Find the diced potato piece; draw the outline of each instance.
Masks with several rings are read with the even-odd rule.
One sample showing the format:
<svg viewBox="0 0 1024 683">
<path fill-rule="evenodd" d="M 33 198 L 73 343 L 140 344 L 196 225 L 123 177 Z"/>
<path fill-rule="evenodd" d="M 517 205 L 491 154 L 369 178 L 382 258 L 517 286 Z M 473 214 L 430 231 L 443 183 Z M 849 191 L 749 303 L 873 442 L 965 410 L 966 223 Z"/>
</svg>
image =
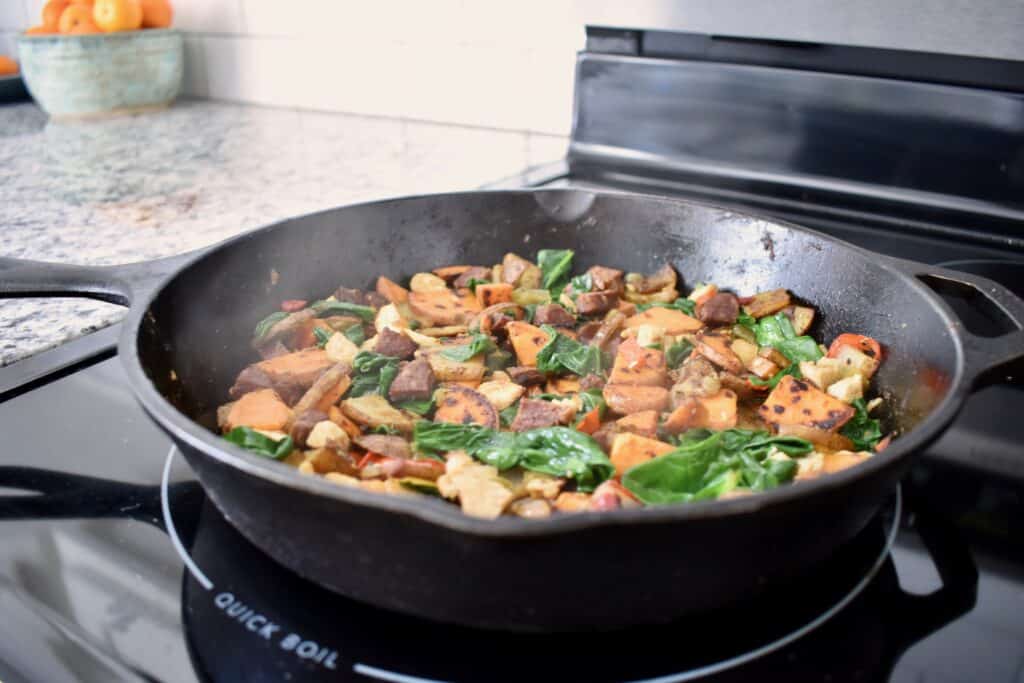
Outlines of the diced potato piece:
<svg viewBox="0 0 1024 683">
<path fill-rule="evenodd" d="M 711 283 L 704 283 L 706 284 L 701 284 L 694 289 L 687 298 L 692 301 L 693 301 L 699 306 L 714 296 L 718 293 L 718 289 L 716 285 Z"/>
<path fill-rule="evenodd" d="M 803 377 L 810 381 L 820 389 L 824 390 L 843 377 L 843 369 L 838 359 L 822 358 L 814 362 L 804 361 L 800 363 L 800 372 Z"/>
<path fill-rule="evenodd" d="M 667 380 L 667 369 L 664 352 L 657 349 L 645 348 L 638 344 L 635 338 L 631 338 L 622 343 L 619 347 L 608 382 L 612 384 L 633 385 L 658 386 L 664 385 Z"/>
<path fill-rule="evenodd" d="M 556 499 L 554 505 L 555 509 L 561 512 L 571 513 L 572 512 L 580 512 L 588 510 L 591 498 L 589 494 L 578 492 L 562 492 Z"/>
<path fill-rule="evenodd" d="M 697 352 L 719 367 L 733 374 L 742 374 L 744 365 L 731 347 L 731 342 L 727 337 L 706 334 L 697 336 L 696 347 Z"/>
<path fill-rule="evenodd" d="M 339 407 L 335 406 L 331 406 L 327 413 L 331 421 L 338 425 L 344 430 L 351 440 L 358 438 L 362 433 L 360 427 L 342 413 Z"/>
<path fill-rule="evenodd" d="M 532 367 L 536 366 L 536 359 L 539 352 L 549 340 L 548 335 L 541 329 L 528 323 L 520 321 L 513 321 L 506 325 L 508 335 L 516 354 L 519 365 Z"/>
<path fill-rule="evenodd" d="M 663 411 L 667 408 L 669 401 L 669 391 L 663 387 L 657 386 L 610 384 L 605 385 L 602 394 L 611 411 L 625 415 L 647 410 Z"/>
<path fill-rule="evenodd" d="M 625 328 L 636 328 L 642 325 L 652 325 L 663 328 L 665 334 L 676 335 L 695 332 L 703 327 L 703 323 L 696 319 L 687 315 L 681 311 L 662 307 L 653 307 L 626 319 Z"/>
<path fill-rule="evenodd" d="M 421 347 L 433 347 L 440 346 L 441 342 L 437 338 L 426 335 L 410 329 L 405 329 L 404 334 Z"/>
<path fill-rule="evenodd" d="M 517 516 L 530 519 L 537 519 L 550 517 L 552 510 L 551 506 L 546 500 L 533 498 L 525 498 L 513 502 L 509 507 L 509 512 Z"/>
<path fill-rule="evenodd" d="M 798 481 L 813 479 L 824 473 L 824 454 L 814 451 L 800 458 L 796 459 L 797 465 L 797 470 L 794 479 Z"/>
<path fill-rule="evenodd" d="M 840 451 L 834 453 L 824 454 L 823 469 L 824 473 L 830 473 L 837 472 L 864 462 L 871 457 L 871 454 L 864 452 Z"/>
<path fill-rule="evenodd" d="M 828 394 L 846 403 L 850 403 L 857 398 L 862 398 L 865 382 L 863 376 L 859 374 L 854 374 L 830 385 L 827 390 Z"/>
<path fill-rule="evenodd" d="M 479 355 L 464 361 L 457 361 L 446 357 L 443 353 L 444 347 L 436 347 L 429 350 L 419 351 L 425 356 L 437 380 L 444 382 L 467 381 L 478 381 L 482 380 L 486 372 L 483 358 Z"/>
<path fill-rule="evenodd" d="M 855 413 L 854 408 L 830 396 L 807 381 L 795 379 L 791 376 L 785 376 L 768 397 L 758 411 L 761 418 L 778 430 L 781 424 L 800 424 L 828 431 L 835 431 L 842 427 Z"/>
<path fill-rule="evenodd" d="M 475 295 L 478 304 L 483 308 L 499 303 L 512 302 L 513 287 L 509 284 L 485 284 L 476 286 Z"/>
<path fill-rule="evenodd" d="M 750 302 L 744 305 L 744 310 L 755 319 L 774 314 L 791 305 L 791 298 L 787 289 L 777 289 L 759 293 L 753 296 Z"/>
<path fill-rule="evenodd" d="M 416 318 L 426 325 L 435 326 L 464 325 L 471 318 L 474 311 L 479 310 L 475 300 L 470 294 L 468 298 L 458 296 L 455 292 L 449 289 L 409 293 L 408 302 L 411 311 Z"/>
<path fill-rule="evenodd" d="M 360 480 L 355 477 L 337 472 L 332 471 L 324 474 L 324 479 L 336 484 L 353 488 L 360 488 Z"/>
<path fill-rule="evenodd" d="M 734 353 L 748 369 L 758 356 L 758 349 L 757 345 L 746 340 L 737 338 L 731 342 L 731 348 Z"/>
<path fill-rule="evenodd" d="M 476 390 L 485 397 L 491 404 L 495 410 L 502 410 L 509 407 L 522 397 L 525 392 L 525 387 L 507 380 L 505 381 L 490 381 L 481 383 Z"/>
<path fill-rule="evenodd" d="M 616 470 L 616 476 L 620 477 L 629 469 L 637 465 L 675 449 L 673 445 L 627 432 L 616 435 L 612 444 L 610 459 Z"/>
<path fill-rule="evenodd" d="M 324 348 L 327 358 L 334 363 L 343 363 L 351 365 L 355 356 L 359 351 L 359 347 L 349 339 L 343 333 L 336 333 L 330 337 Z"/>
<path fill-rule="evenodd" d="M 380 276 L 376 283 L 376 291 L 391 303 L 396 304 L 407 302 L 409 297 L 409 291 L 384 276 Z"/>
<path fill-rule="evenodd" d="M 465 334 L 469 331 L 467 325 L 450 325 L 448 326 L 423 328 L 419 330 L 420 337 L 425 337 L 434 338 L 456 336 Z"/>
<path fill-rule="evenodd" d="M 464 513 L 472 516 L 492 519 L 498 517 L 515 497 L 508 482 L 499 477 L 495 467 L 474 463 L 466 463 L 453 470 L 446 469 L 446 473 L 438 479 L 438 488 L 440 493 L 447 498 L 457 498 Z"/>
<path fill-rule="evenodd" d="M 648 347 L 658 345 L 664 346 L 665 336 L 665 329 L 657 325 L 643 324 L 635 328 L 636 335 L 635 336 L 638 344 L 643 347 Z"/>
<path fill-rule="evenodd" d="M 616 425 L 624 432 L 628 432 L 654 440 L 657 436 L 659 413 L 653 410 L 648 410 L 631 414 L 616 421 Z"/>
<path fill-rule="evenodd" d="M 360 397 L 348 399 L 342 402 L 341 409 L 344 414 L 356 423 L 373 428 L 380 426 L 391 426 L 405 433 L 411 432 L 414 424 L 406 414 L 394 408 L 380 395 L 366 395 Z"/>
<path fill-rule="evenodd" d="M 575 377 L 560 377 L 549 380 L 546 388 L 549 393 L 564 394 L 576 393 L 580 391 L 580 380 Z"/>
<path fill-rule="evenodd" d="M 790 309 L 790 316 L 795 333 L 798 336 L 806 334 L 812 325 L 815 317 L 815 309 L 804 306 L 794 306 Z"/>
<path fill-rule="evenodd" d="M 758 355 L 770 361 L 779 367 L 788 367 L 791 363 L 787 357 L 779 351 L 773 347 L 767 346 L 758 348 Z"/>
<path fill-rule="evenodd" d="M 518 288 L 513 291 L 512 296 L 512 301 L 517 304 L 522 306 L 534 304 L 546 304 L 551 302 L 550 292 L 545 289 L 528 289 Z"/>
<path fill-rule="evenodd" d="M 426 292 L 443 290 L 447 289 L 447 284 L 442 278 L 434 274 L 421 272 L 412 276 L 409 289 L 413 292 Z"/>
<path fill-rule="evenodd" d="M 398 307 L 394 304 L 387 304 L 379 309 L 375 317 L 374 326 L 378 332 L 383 331 L 386 327 L 396 331 L 408 328 L 408 321 L 404 319 Z"/>
<path fill-rule="evenodd" d="M 523 481 L 525 490 L 531 497 L 538 498 L 544 498 L 552 500 L 558 496 L 565 483 L 565 480 L 546 474 L 537 472 L 527 471 L 523 473 Z"/>
<path fill-rule="evenodd" d="M 493 429 L 497 429 L 499 425 L 498 413 L 485 396 L 473 389 L 464 386 L 454 385 L 447 385 L 439 392 L 437 400 L 437 407 L 434 418 L 434 422 L 444 422 L 458 424 L 475 424 Z"/>
<path fill-rule="evenodd" d="M 349 445 L 349 438 L 345 431 L 337 424 L 329 420 L 324 420 L 315 424 L 306 439 L 306 445 L 310 448 L 314 449 L 325 448 L 329 446 L 338 448 L 342 450 L 347 450 Z"/>
<path fill-rule="evenodd" d="M 254 429 L 267 430 L 283 430 L 291 418 L 292 412 L 273 389 L 262 389 L 249 392 L 241 396 L 232 406 L 225 421 L 225 431 L 229 431 L 239 426 L 246 426 Z"/>
<path fill-rule="evenodd" d="M 879 360 L 871 357 L 852 346 L 847 345 L 841 347 L 838 351 L 835 358 L 842 366 L 844 376 L 849 376 L 855 373 L 859 374 L 868 379 L 872 377 L 879 367 Z"/>
<path fill-rule="evenodd" d="M 774 376 L 780 370 L 779 366 L 766 358 L 759 356 L 755 356 L 753 360 L 747 364 L 747 368 L 754 374 L 762 380 L 766 380 Z"/>
</svg>

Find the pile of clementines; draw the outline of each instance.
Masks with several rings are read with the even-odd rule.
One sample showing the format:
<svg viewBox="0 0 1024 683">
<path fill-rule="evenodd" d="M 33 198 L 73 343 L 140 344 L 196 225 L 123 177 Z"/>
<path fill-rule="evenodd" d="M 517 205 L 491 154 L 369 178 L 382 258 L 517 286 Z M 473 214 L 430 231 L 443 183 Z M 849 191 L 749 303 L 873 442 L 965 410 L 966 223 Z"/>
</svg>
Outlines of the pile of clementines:
<svg viewBox="0 0 1024 683">
<path fill-rule="evenodd" d="M 169 0 L 48 0 L 42 11 L 42 23 L 27 30 L 26 34 L 32 35 L 55 34 L 77 35 L 136 30 L 144 28 L 165 28 L 171 25 L 173 10 Z"/>
</svg>

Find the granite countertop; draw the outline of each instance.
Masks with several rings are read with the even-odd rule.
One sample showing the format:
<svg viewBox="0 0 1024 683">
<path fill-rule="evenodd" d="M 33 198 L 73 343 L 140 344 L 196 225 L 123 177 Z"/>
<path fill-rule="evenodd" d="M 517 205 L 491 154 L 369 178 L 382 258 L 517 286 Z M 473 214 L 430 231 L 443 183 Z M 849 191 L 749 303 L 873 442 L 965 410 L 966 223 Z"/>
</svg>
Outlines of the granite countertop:
<svg viewBox="0 0 1024 683">
<path fill-rule="evenodd" d="M 566 143 L 564 138 L 388 119 L 267 108 L 200 101 L 180 101 L 164 112 L 71 124 L 54 124 L 33 104 L 0 106 L 0 256 L 94 265 L 131 262 L 182 253 L 286 217 L 353 202 L 398 195 L 466 189 L 517 173 L 529 165 L 560 158 Z M 119 321 L 125 310 L 113 305 L 81 299 L 22 299 L 0 301 L 0 367 Z"/>
</svg>

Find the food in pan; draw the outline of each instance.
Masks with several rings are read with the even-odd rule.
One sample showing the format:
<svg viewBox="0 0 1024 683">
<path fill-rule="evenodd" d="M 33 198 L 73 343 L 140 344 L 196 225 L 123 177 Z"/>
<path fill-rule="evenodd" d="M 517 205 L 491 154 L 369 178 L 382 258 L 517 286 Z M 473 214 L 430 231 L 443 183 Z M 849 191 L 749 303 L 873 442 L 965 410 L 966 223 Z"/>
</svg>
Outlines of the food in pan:
<svg viewBox="0 0 1024 683">
<path fill-rule="evenodd" d="M 705 282 L 683 296 L 678 273 L 668 264 L 647 275 L 596 265 L 574 276 L 572 250 L 540 250 L 535 263 L 511 252 L 494 266 L 451 265 L 413 275 L 406 288 L 382 275 L 371 292 L 343 287 L 320 301 L 288 300 L 256 326 L 253 346 L 263 359 L 241 370 L 217 418 L 226 440 L 340 485 L 399 495 L 441 497 L 473 516 L 544 518 L 554 514 L 668 504 L 740 496 L 825 475 L 861 463 L 888 443 L 874 414 L 883 400 L 869 397 L 870 382 L 883 359 L 880 342 L 853 332 L 838 335 L 827 349 L 810 335 L 816 311 L 781 288 L 742 296 Z"/>
</svg>

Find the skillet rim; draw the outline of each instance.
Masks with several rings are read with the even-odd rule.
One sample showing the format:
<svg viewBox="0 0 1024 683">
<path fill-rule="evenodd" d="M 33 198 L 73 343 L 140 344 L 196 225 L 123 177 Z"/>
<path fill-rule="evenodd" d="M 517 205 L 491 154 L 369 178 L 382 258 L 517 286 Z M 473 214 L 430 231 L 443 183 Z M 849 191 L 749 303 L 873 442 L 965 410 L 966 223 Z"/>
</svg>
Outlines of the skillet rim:
<svg viewBox="0 0 1024 683">
<path fill-rule="evenodd" d="M 203 455 L 249 475 L 308 494 L 334 499 L 349 505 L 368 507 L 409 517 L 468 535 L 498 539 L 518 539 L 551 536 L 602 526 L 675 523 L 750 514 L 791 502 L 804 496 L 823 495 L 866 478 L 913 455 L 941 433 L 961 408 L 970 390 L 962 325 L 948 305 L 933 291 L 901 268 L 900 263 L 913 263 L 870 251 L 809 228 L 773 218 L 763 217 L 709 203 L 639 193 L 585 190 L 570 188 L 481 190 L 398 196 L 345 205 L 288 218 L 245 232 L 207 248 L 186 262 L 130 306 L 117 349 L 133 392 L 145 411 L 180 447 L 182 443 Z M 475 518 L 463 513 L 457 506 L 428 497 L 393 496 L 333 484 L 319 477 L 305 476 L 286 464 L 259 456 L 223 440 L 177 409 L 157 390 L 141 364 L 138 348 L 140 327 L 154 300 L 196 264 L 221 251 L 274 230 L 283 229 L 293 220 L 332 213 L 344 208 L 379 206 L 422 199 L 551 194 L 570 193 L 614 200 L 632 200 L 699 207 L 814 237 L 878 265 L 939 309 L 955 351 L 955 369 L 948 394 L 916 428 L 894 440 L 888 448 L 856 466 L 812 480 L 779 487 L 750 496 L 673 505 L 558 515 L 541 521 L 503 516 L 496 519 Z"/>
</svg>

